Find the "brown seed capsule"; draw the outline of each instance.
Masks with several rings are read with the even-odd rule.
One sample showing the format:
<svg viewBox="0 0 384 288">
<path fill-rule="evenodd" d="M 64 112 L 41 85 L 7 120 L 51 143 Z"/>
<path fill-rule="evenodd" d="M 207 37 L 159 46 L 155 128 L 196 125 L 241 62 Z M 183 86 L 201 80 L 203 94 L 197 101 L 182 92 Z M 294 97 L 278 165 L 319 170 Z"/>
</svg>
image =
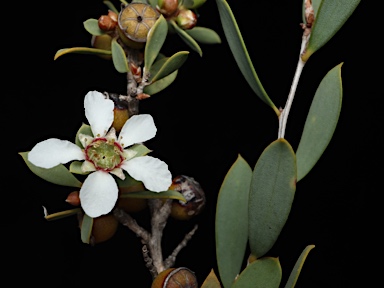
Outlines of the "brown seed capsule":
<svg viewBox="0 0 384 288">
<path fill-rule="evenodd" d="M 95 48 L 100 49 L 111 51 L 112 36 L 111 38 L 111 36 L 107 34 L 102 34 L 104 35 L 95 36 L 97 35 L 92 35 L 91 42 L 91 46 Z M 100 57 L 107 60 L 111 60 L 113 56 L 109 55 L 97 55 Z"/>
<path fill-rule="evenodd" d="M 130 213 L 134 213 L 139 212 L 143 210 L 147 207 L 147 199 L 141 198 L 124 198 L 120 197 L 117 201 L 117 207 L 122 208 L 125 212 Z M 124 192 L 127 193 L 131 192 L 144 191 L 145 189 L 144 185 L 140 182 L 138 184 L 133 186 L 127 187 L 124 188 Z"/>
<path fill-rule="evenodd" d="M 103 215 L 94 219 L 93 222 L 92 232 L 91 234 L 93 238 L 94 243 L 96 244 L 104 242 L 108 240 L 114 236 L 117 230 L 118 226 L 118 222 L 116 218 L 111 214 L 107 214 L 109 215 Z"/>
<path fill-rule="evenodd" d="M 126 101 L 123 101 L 119 99 L 119 95 L 114 93 L 109 93 L 109 97 L 114 103 L 114 120 L 112 124 L 113 128 L 117 131 L 115 132 L 120 132 L 122 128 L 128 119 L 129 118 L 128 105 Z"/>
<path fill-rule="evenodd" d="M 158 274 L 158 276 L 153 280 L 151 288 L 198 288 L 197 280 L 195 274 L 189 269 L 185 267 L 180 267 L 178 268 L 170 268 L 165 270 Z"/>
<path fill-rule="evenodd" d="M 174 178 L 172 183 L 170 187 L 171 190 L 175 190 L 179 192 L 184 196 L 187 201 L 186 203 L 176 200 L 172 200 L 171 212 L 171 216 L 176 219 L 181 220 L 188 220 L 200 213 L 205 205 L 206 200 L 204 191 L 198 182 L 194 178 L 183 175 L 181 175 Z"/>
<path fill-rule="evenodd" d="M 129 4 L 124 7 L 119 14 L 118 19 L 118 29 L 119 35 L 124 44 L 130 47 L 135 49 L 139 49 L 143 48 L 147 39 L 147 35 L 149 31 L 159 17 L 161 15 L 151 5 L 137 2 Z"/>
</svg>

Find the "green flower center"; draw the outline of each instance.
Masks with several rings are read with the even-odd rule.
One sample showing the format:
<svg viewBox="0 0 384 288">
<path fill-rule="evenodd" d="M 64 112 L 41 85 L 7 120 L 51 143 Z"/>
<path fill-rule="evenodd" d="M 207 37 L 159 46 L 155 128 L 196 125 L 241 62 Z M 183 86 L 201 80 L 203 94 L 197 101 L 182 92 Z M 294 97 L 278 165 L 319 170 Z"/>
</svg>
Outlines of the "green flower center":
<svg viewBox="0 0 384 288">
<path fill-rule="evenodd" d="M 123 150 L 119 143 L 113 141 L 109 141 L 104 138 L 97 138 L 85 148 L 85 152 L 87 160 L 93 163 L 96 169 L 99 170 L 110 171 L 116 168 L 118 168 L 124 159 L 123 154 Z"/>
</svg>

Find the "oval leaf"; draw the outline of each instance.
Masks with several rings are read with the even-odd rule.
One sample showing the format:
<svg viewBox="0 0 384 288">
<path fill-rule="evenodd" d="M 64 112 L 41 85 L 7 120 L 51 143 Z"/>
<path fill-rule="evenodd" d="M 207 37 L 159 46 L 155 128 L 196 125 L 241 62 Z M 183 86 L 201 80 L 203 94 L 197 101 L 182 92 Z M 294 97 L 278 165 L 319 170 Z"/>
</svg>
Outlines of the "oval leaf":
<svg viewBox="0 0 384 288">
<path fill-rule="evenodd" d="M 215 223 L 216 235 L 216 257 L 220 278 L 225 288 L 230 288 L 240 271 L 243 261 L 248 239 L 248 211 L 247 211 L 250 186 L 252 175 L 252 170 L 246 161 L 239 155 L 237 159 L 227 173 L 219 191 L 216 210 L 216 218 Z"/>
<path fill-rule="evenodd" d="M 161 15 L 149 31 L 147 37 L 147 42 L 145 46 L 144 61 L 144 67 L 146 71 L 150 71 L 151 67 L 153 63 L 157 57 L 162 46 L 166 38 L 168 31 L 168 25 L 163 15 Z"/>
<path fill-rule="evenodd" d="M 50 220 L 48 221 L 61 219 L 63 218 L 77 214 L 77 213 L 82 211 L 81 208 L 75 208 L 73 209 L 67 210 L 55 213 L 50 214 L 46 216 L 45 215 L 45 219 Z"/>
<path fill-rule="evenodd" d="M 336 33 L 344 24 L 351 15 L 360 2 L 360 0 L 322 0 L 316 15 L 315 21 L 314 21 L 309 41 L 305 52 L 302 56 L 302 61 L 307 61 L 309 57 L 327 43 Z"/>
<path fill-rule="evenodd" d="M 264 89 L 260 81 L 252 63 L 241 34 L 238 26 L 234 16 L 226 0 L 216 0 L 223 29 L 225 35 L 235 60 L 239 68 L 245 79 L 257 96 L 274 110 L 278 117 L 280 115 L 280 111 L 278 109 L 271 100 Z"/>
<path fill-rule="evenodd" d="M 219 35 L 213 30 L 208 28 L 195 26 L 194 28 L 186 30 L 185 31 L 187 34 L 197 41 L 204 44 L 217 44 L 221 43 L 221 39 Z"/>
<path fill-rule="evenodd" d="M 143 92 L 149 95 L 153 95 L 163 90 L 167 87 L 172 83 L 173 83 L 177 76 L 178 72 L 178 69 L 167 76 L 149 85 L 144 88 Z"/>
<path fill-rule="evenodd" d="M 70 53 L 84 54 L 99 55 L 111 55 L 112 53 L 111 51 L 107 50 L 99 49 L 95 48 L 81 47 L 75 47 L 71 48 L 67 48 L 61 49 L 57 51 L 54 57 L 54 61 L 55 60 L 61 56 Z"/>
<path fill-rule="evenodd" d="M 125 53 L 123 49 L 117 41 L 115 37 L 111 43 L 112 57 L 113 63 L 116 70 L 121 73 L 127 73 L 129 70 L 128 61 Z"/>
<path fill-rule="evenodd" d="M 198 8 L 206 2 L 208 0 L 183 0 L 182 3 L 183 6 L 188 9 L 196 9 Z"/>
<path fill-rule="evenodd" d="M 211 269 L 210 273 L 204 281 L 201 287 L 199 288 L 221 288 L 220 282 L 219 281 L 213 269 Z"/>
<path fill-rule="evenodd" d="M 296 152 L 297 164 L 297 181 L 299 181 L 309 173 L 321 156 L 330 142 L 336 128 L 340 113 L 342 102 L 342 92 L 341 69 L 342 63 L 341 63 L 328 72 L 321 82 L 317 89 L 307 116 L 302 135 Z"/>
<path fill-rule="evenodd" d="M 188 57 L 189 53 L 188 51 L 179 51 L 167 59 L 164 64 L 155 75 L 151 78 L 150 79 L 151 82 L 154 82 L 167 76 L 173 72 L 179 69 L 184 63 Z"/>
<path fill-rule="evenodd" d="M 98 19 L 94 19 L 92 18 L 83 22 L 84 27 L 89 33 L 93 35 L 98 36 L 105 34 L 105 32 L 99 28 L 98 21 Z"/>
<path fill-rule="evenodd" d="M 291 288 L 295 287 L 297 280 L 300 274 L 301 270 L 309 252 L 316 246 L 312 245 L 308 245 L 302 252 L 295 265 L 293 269 L 285 286 L 285 288 Z"/>
<path fill-rule="evenodd" d="M 190 48 L 196 52 L 201 56 L 202 56 L 202 51 L 199 45 L 198 44 L 192 36 L 191 36 L 184 30 L 180 28 L 174 20 L 170 20 L 169 22 L 174 29 L 175 31 L 180 37 Z"/>
<path fill-rule="evenodd" d="M 124 188 L 119 187 L 121 188 L 119 189 L 122 193 L 120 195 L 121 198 L 134 198 L 153 199 L 157 198 L 160 199 L 173 199 L 181 201 L 185 204 L 186 200 L 185 197 L 179 192 L 175 190 L 169 190 L 161 192 L 160 193 L 146 190 L 135 192 L 126 192 L 125 193 Z"/>
<path fill-rule="evenodd" d="M 93 225 L 93 218 L 84 213 L 80 229 L 81 229 L 81 239 L 83 243 L 89 244 Z"/>
<path fill-rule="evenodd" d="M 119 14 L 119 12 L 112 2 L 108 1 L 103 1 L 103 2 L 109 9 L 110 10 L 116 13 L 117 14 Z"/>
<path fill-rule="evenodd" d="M 28 152 L 20 152 L 19 154 L 21 155 L 30 170 L 35 174 L 41 178 L 45 180 L 54 184 L 65 186 L 74 187 L 81 187 L 82 183 L 72 174 L 68 170 L 64 165 L 60 164 L 52 168 L 48 169 L 38 167 L 32 164 L 28 159 Z"/>
<path fill-rule="evenodd" d="M 296 188 L 296 164 L 295 155 L 290 144 L 285 139 L 281 138 L 271 143 L 262 153 L 255 166 L 251 183 L 251 188 L 249 198 L 249 243 L 252 254 L 259 258 L 269 251 L 276 241 L 287 219 L 290 212 Z"/>
<path fill-rule="evenodd" d="M 83 123 L 81 127 L 79 129 L 76 134 L 75 140 L 75 144 L 81 148 L 86 148 L 84 147 L 83 147 L 79 139 L 79 134 L 81 134 L 88 135 L 93 137 L 93 134 L 90 125 Z"/>
<path fill-rule="evenodd" d="M 248 265 L 241 273 L 237 279 L 231 287 L 234 288 L 246 288 L 250 287 L 255 288 L 278 288 L 280 284 L 282 276 L 282 272 L 280 264 L 278 258 L 267 257 L 260 259 L 256 260 Z"/>
</svg>

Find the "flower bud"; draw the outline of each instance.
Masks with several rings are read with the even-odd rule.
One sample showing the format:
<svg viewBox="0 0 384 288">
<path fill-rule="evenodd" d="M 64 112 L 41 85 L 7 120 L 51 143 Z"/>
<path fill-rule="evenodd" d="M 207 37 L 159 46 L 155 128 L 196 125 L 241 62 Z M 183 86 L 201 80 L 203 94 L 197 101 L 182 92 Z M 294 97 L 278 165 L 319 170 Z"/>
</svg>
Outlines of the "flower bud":
<svg viewBox="0 0 384 288">
<path fill-rule="evenodd" d="M 205 194 L 199 183 L 192 178 L 184 175 L 181 175 L 174 178 L 172 183 L 170 187 L 171 190 L 175 190 L 181 193 L 187 201 L 186 203 L 181 201 L 175 200 L 172 201 L 171 211 L 171 215 L 174 219 L 183 220 L 188 220 L 200 213 L 205 205 L 206 200 L 205 198 Z"/>
<path fill-rule="evenodd" d="M 99 17 L 98 21 L 98 25 L 101 30 L 106 31 L 112 31 L 116 28 L 117 24 L 117 22 L 113 20 L 110 16 L 106 15 L 103 15 Z"/>
<path fill-rule="evenodd" d="M 175 20 L 179 27 L 185 30 L 194 28 L 195 26 L 197 21 L 197 17 L 195 13 L 191 10 L 187 9 L 181 9 L 178 14 Z"/>
<path fill-rule="evenodd" d="M 74 191 L 70 193 L 67 197 L 65 201 L 70 204 L 74 206 L 79 206 L 80 204 L 79 191 Z"/>
<path fill-rule="evenodd" d="M 159 0 L 157 5 L 156 8 L 160 13 L 167 17 L 168 17 L 172 15 L 177 11 L 178 7 L 178 0 Z"/>
</svg>

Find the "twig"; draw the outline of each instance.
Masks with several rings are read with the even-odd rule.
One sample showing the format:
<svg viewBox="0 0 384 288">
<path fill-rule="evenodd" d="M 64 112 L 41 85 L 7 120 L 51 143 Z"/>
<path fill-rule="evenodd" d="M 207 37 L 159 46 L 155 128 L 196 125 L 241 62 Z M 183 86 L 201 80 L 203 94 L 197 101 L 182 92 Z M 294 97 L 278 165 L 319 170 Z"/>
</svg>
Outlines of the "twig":
<svg viewBox="0 0 384 288">
<path fill-rule="evenodd" d="M 146 243 L 148 243 L 150 238 L 150 233 L 143 228 L 137 224 L 136 220 L 132 218 L 132 217 L 121 209 L 120 208 L 116 208 L 112 211 L 114 215 L 121 224 L 127 227 L 131 230 Z"/>
<path fill-rule="evenodd" d="M 197 223 L 192 230 L 188 233 L 186 234 L 184 238 L 179 244 L 173 251 L 171 255 L 170 254 L 164 262 L 164 268 L 167 269 L 174 265 L 175 261 L 176 261 L 176 257 L 181 250 L 181 249 L 185 247 L 190 239 L 191 239 L 198 227 Z"/>
</svg>

